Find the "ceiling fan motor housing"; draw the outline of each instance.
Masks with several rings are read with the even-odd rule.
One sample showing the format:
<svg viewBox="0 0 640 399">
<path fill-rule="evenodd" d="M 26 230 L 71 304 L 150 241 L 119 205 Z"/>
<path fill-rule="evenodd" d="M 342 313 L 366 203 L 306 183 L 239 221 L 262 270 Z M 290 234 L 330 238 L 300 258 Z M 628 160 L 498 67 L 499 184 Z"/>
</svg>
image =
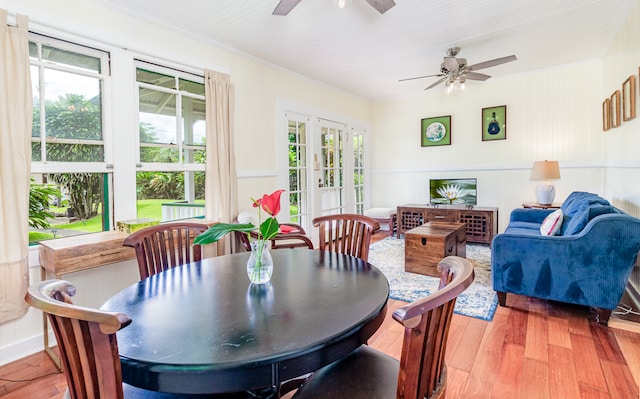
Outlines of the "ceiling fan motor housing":
<svg viewBox="0 0 640 399">
<path fill-rule="evenodd" d="M 458 71 L 462 71 L 467 65 L 467 60 L 464 58 L 456 58 L 456 60 L 458 64 Z M 452 72 L 454 72 L 447 69 L 444 62 L 442 63 L 441 64 L 441 73 L 446 74 L 448 74 Z"/>
</svg>

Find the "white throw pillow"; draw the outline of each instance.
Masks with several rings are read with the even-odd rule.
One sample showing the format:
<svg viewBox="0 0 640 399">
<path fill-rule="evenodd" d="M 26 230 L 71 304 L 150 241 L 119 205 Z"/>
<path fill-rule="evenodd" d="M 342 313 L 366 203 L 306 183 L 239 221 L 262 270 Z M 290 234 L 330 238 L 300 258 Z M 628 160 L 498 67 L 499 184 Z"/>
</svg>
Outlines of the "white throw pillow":
<svg viewBox="0 0 640 399">
<path fill-rule="evenodd" d="M 389 218 L 391 214 L 395 212 L 395 208 L 385 208 L 379 207 L 381 208 L 371 208 L 366 210 L 362 213 L 366 216 L 373 218 L 380 219 L 387 219 Z"/>
<path fill-rule="evenodd" d="M 541 235 L 545 236 L 549 236 L 556 235 L 560 230 L 563 220 L 563 215 L 562 210 L 558 209 L 547 216 L 542 223 L 540 227 L 540 231 Z"/>
</svg>

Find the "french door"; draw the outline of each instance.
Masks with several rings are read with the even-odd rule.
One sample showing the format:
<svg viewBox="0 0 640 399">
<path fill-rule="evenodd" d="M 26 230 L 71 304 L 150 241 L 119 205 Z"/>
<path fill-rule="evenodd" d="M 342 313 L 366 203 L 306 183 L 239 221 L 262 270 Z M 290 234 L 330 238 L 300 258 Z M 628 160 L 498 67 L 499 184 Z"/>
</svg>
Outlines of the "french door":
<svg viewBox="0 0 640 399">
<path fill-rule="evenodd" d="M 318 200 L 315 209 L 318 215 L 338 214 L 345 213 L 346 200 L 345 195 L 345 190 L 344 145 L 346 140 L 345 125 L 321 119 L 319 121 L 319 146 L 318 151 L 320 164 L 316 174 L 318 174 L 316 196 Z"/>
<path fill-rule="evenodd" d="M 288 185 L 290 221 L 299 224 L 308 231 L 312 228 L 311 221 L 315 216 L 345 213 L 362 213 L 365 195 L 365 158 L 364 143 L 366 135 L 366 130 L 350 128 L 347 124 L 319 118 L 313 120 L 310 116 L 289 112 L 285 112 L 288 153 Z"/>
<path fill-rule="evenodd" d="M 308 137 L 309 118 L 302 115 L 287 113 L 288 159 L 288 185 L 290 222 L 298 224 L 307 230 L 311 227 L 311 222 L 309 212 L 311 208 L 310 199 L 310 190 L 312 186 L 310 183 L 312 167 L 309 156 L 311 153 Z"/>
</svg>

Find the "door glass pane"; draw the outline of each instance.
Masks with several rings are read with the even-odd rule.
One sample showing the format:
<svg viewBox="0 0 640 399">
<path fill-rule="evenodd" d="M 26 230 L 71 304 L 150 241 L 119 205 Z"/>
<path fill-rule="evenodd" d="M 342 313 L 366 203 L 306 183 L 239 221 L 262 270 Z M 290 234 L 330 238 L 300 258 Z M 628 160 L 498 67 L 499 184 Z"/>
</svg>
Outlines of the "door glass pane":
<svg viewBox="0 0 640 399">
<path fill-rule="evenodd" d="M 353 174 L 355 213 L 362 214 L 364 210 L 364 133 L 359 131 L 353 130 L 353 137 Z"/>
<path fill-rule="evenodd" d="M 290 221 L 301 225 L 305 228 L 308 228 L 308 206 L 307 202 L 308 196 L 307 176 L 308 172 L 307 161 L 307 153 L 306 122 L 291 120 L 288 123 L 288 140 L 289 190 L 289 205 Z"/>
<path fill-rule="evenodd" d="M 343 212 L 344 203 L 342 186 L 343 186 L 342 176 L 343 172 L 342 145 L 342 129 L 333 127 L 323 126 L 321 129 L 321 172 L 322 178 L 320 192 L 321 190 L 321 210 L 322 214 L 334 214 Z"/>
</svg>

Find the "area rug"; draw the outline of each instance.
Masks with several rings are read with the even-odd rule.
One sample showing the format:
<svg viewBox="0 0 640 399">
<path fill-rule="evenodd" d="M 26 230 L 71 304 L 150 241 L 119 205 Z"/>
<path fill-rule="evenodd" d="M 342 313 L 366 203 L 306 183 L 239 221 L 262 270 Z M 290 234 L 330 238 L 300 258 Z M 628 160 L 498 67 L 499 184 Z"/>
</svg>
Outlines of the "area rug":
<svg viewBox="0 0 640 399">
<path fill-rule="evenodd" d="M 409 302 L 425 297 L 431 293 L 437 291 L 439 282 L 438 278 L 408 272 L 404 272 L 404 239 L 398 239 L 394 237 L 389 237 L 370 245 L 369 262 L 378 268 L 389 279 L 390 289 L 390 297 L 399 300 Z M 492 287 L 490 268 L 490 248 L 486 246 L 469 244 L 466 248 L 466 257 L 474 264 L 475 279 L 471 286 L 458 296 L 454 309 L 454 313 L 484 320 L 491 321 L 495 312 L 498 303 L 497 296 Z"/>
</svg>

